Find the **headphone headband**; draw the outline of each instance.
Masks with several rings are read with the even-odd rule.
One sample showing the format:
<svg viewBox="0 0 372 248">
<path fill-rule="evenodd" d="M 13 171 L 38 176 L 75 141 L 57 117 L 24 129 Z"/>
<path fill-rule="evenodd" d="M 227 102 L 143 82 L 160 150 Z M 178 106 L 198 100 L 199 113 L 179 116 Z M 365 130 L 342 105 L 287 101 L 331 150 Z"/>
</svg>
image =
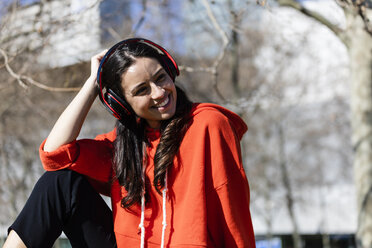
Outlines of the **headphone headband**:
<svg viewBox="0 0 372 248">
<path fill-rule="evenodd" d="M 151 47 L 159 53 L 159 56 L 163 61 L 162 65 L 174 82 L 175 77 L 179 75 L 179 70 L 177 64 L 170 54 L 161 46 L 149 40 L 141 38 L 132 38 L 130 39 L 122 40 L 111 47 L 106 53 L 103 57 L 100 63 L 97 73 L 97 82 L 99 86 L 99 98 L 103 104 L 111 114 L 115 117 L 120 120 L 126 117 L 124 115 L 130 115 L 134 114 L 134 112 L 128 103 L 123 99 L 116 94 L 110 89 L 102 85 L 102 73 L 103 67 L 106 62 L 119 46 L 126 44 L 135 43 L 141 43 Z"/>
</svg>

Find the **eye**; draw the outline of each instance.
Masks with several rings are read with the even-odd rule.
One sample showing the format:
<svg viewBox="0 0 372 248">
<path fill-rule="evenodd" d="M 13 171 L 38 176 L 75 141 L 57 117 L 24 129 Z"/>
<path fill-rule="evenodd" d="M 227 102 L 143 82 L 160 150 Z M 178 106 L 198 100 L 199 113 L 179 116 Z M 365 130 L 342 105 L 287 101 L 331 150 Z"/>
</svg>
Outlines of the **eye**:
<svg viewBox="0 0 372 248">
<path fill-rule="evenodd" d="M 165 81 L 166 77 L 165 73 L 162 73 L 157 77 L 156 81 L 157 83 L 161 83 Z"/>
<path fill-rule="evenodd" d="M 148 86 L 143 86 L 139 88 L 134 92 L 134 94 L 132 95 L 139 96 L 144 95 L 148 92 L 149 88 Z"/>
</svg>

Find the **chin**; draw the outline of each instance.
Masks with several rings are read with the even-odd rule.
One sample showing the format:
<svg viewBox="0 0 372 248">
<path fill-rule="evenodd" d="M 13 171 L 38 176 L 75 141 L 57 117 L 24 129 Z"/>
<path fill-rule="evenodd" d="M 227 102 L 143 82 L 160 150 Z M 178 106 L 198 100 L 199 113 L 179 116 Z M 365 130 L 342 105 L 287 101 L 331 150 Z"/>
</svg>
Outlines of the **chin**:
<svg viewBox="0 0 372 248">
<path fill-rule="evenodd" d="M 168 120 L 172 118 L 173 116 L 174 118 L 175 113 L 174 111 L 174 113 L 170 113 L 165 115 L 163 115 L 161 119 L 164 120 Z"/>
</svg>

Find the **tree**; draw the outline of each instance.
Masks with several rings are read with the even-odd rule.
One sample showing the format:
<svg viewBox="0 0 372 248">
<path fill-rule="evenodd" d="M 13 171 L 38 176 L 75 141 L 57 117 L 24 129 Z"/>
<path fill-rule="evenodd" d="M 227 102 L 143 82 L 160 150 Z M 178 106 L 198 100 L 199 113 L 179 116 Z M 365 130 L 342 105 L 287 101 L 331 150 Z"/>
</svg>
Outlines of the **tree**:
<svg viewBox="0 0 372 248">
<path fill-rule="evenodd" d="M 372 52 L 372 26 L 369 20 L 372 5 L 371 1 L 363 0 L 341 0 L 337 1 L 338 5 L 343 9 L 346 20 L 346 28 L 343 29 L 335 25 L 315 10 L 310 10 L 304 6 L 301 2 L 293 0 L 278 0 L 280 5 L 291 7 L 312 18 L 330 29 L 345 45 L 348 51 L 350 62 L 350 69 L 351 75 L 350 82 L 352 87 L 351 97 L 352 142 L 354 153 L 354 173 L 357 192 L 358 220 L 358 227 L 356 235 L 358 247 L 372 247 L 372 117 Z"/>
<path fill-rule="evenodd" d="M 45 130 L 50 129 L 54 120 L 88 75 L 89 71 L 89 64 L 77 61 L 75 66 L 63 66 L 59 68 L 51 68 L 37 60 L 38 56 L 53 43 L 55 38 L 60 30 L 67 29 L 77 22 L 76 13 L 59 16 L 52 13 L 50 4 L 56 4 L 56 2 L 38 1 L 26 6 L 20 5 L 19 1 L 8 1 L 9 5 L 2 8 L 0 30 L 2 34 L 0 38 L 0 96 L 3 102 L 0 108 L 0 181 L 2 185 L 0 192 L 0 225 L 7 225 L 14 219 L 21 209 L 35 182 L 43 170 L 38 157 L 38 147 L 45 135 Z M 56 61 L 54 52 L 48 58 L 51 63 Z M 91 11 L 95 3 L 86 8 Z M 91 117 L 97 114 L 93 109 Z M 55 8 L 58 12 L 61 8 Z M 68 40 L 68 34 L 64 37 Z"/>
<path fill-rule="evenodd" d="M 284 69 L 296 65 L 293 59 L 301 54 L 302 46 L 285 50 L 279 43 L 269 43 L 276 37 L 266 29 L 259 26 L 258 10 L 267 11 L 255 3 L 265 5 L 266 1 L 243 1 L 237 0 L 215 1 L 166 1 L 160 0 L 124 1 L 114 0 L 127 4 L 131 2 L 137 4 L 138 15 L 125 18 L 118 26 L 107 25 L 103 28 L 105 36 L 115 38 L 105 44 L 134 35 L 145 36 L 165 44 L 176 51 L 176 59 L 180 66 L 181 76 L 177 80 L 196 101 L 206 101 L 217 102 L 230 108 L 242 116 L 248 124 L 249 130 L 242 143 L 244 161 L 250 182 L 254 215 L 262 215 L 270 227 L 275 220 L 275 211 L 279 206 L 293 213 L 288 216 L 295 224 L 299 215 L 295 210 L 301 208 L 307 203 L 291 189 L 308 186 L 316 183 L 307 175 L 311 173 L 325 173 L 314 168 L 324 166 L 325 160 L 317 147 L 324 146 L 324 150 L 330 151 L 334 148 L 319 141 L 319 137 L 330 135 L 335 129 L 326 129 L 308 124 L 321 122 L 316 118 L 328 120 L 330 115 L 324 116 L 306 117 L 298 120 L 302 110 L 295 107 L 298 100 L 304 96 L 311 79 L 301 80 L 297 77 L 285 76 Z M 37 157 L 37 148 L 58 115 L 73 95 L 59 92 L 63 90 L 76 90 L 89 73 L 88 61 L 55 69 L 40 68 L 34 59 L 44 46 L 49 45 L 54 32 L 66 33 L 65 23 L 79 19 L 73 15 L 58 20 L 45 18 L 48 13 L 41 12 L 28 22 L 35 24 L 33 29 L 18 35 L 23 38 L 31 34 L 35 40 L 42 40 L 41 47 L 28 47 L 14 51 L 1 42 L 1 69 L 0 96 L 7 103 L 0 106 L 1 123 L 0 128 L 0 149 L 1 165 L 0 182 L 9 186 L 0 188 L 0 201 L 5 202 L 12 197 L 17 200 L 12 214 L 16 214 L 23 203 L 31 185 L 42 170 Z M 99 107 L 95 113 L 94 107 L 84 128 L 90 129 L 85 134 L 90 137 L 111 127 L 107 127 L 106 113 Z M 266 59 L 265 63 L 257 64 L 255 59 L 265 49 L 272 49 L 271 54 L 278 54 L 281 56 Z M 299 85 L 293 107 L 287 105 L 287 89 Z M 10 215 L 1 210 L 3 223 L 8 223 Z M 14 194 L 14 188 L 23 189 L 22 197 Z M 16 13 L 20 6 L 15 4 L 8 12 Z M 306 160 L 315 154 L 319 157 L 316 162 Z M 95 0 L 91 6 L 95 4 L 106 4 L 106 0 Z M 188 9 L 187 16 L 173 10 Z M 36 6 L 49 3 L 54 1 L 39 1 Z M 1 32 L 10 26 L 4 21 Z M 316 182 L 322 185 L 329 183 L 321 180 Z M 22 138 L 26 129 L 27 139 Z M 0 204 L 5 210 L 7 205 Z M 271 235 L 269 228 L 267 237 Z M 122 14 L 115 12 L 114 16 Z M 294 143 L 296 149 L 292 149 Z"/>
</svg>

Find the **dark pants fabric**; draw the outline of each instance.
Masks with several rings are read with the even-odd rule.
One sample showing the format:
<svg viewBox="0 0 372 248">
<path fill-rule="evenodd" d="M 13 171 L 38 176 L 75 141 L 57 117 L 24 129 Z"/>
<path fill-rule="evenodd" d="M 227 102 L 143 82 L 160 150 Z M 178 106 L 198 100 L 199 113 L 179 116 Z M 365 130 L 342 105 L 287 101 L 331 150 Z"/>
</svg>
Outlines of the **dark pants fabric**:
<svg viewBox="0 0 372 248">
<path fill-rule="evenodd" d="M 116 247 L 116 243 L 113 228 L 112 212 L 102 198 L 91 186 L 84 176 L 69 170 L 59 170 L 61 171 L 46 172 L 37 182 L 32 192 L 23 209 L 9 230 L 14 230 L 21 238 L 28 248 L 47 248 L 52 247 L 55 241 L 60 235 L 63 230 L 73 247 L 98 247 L 96 248 Z"/>
</svg>

